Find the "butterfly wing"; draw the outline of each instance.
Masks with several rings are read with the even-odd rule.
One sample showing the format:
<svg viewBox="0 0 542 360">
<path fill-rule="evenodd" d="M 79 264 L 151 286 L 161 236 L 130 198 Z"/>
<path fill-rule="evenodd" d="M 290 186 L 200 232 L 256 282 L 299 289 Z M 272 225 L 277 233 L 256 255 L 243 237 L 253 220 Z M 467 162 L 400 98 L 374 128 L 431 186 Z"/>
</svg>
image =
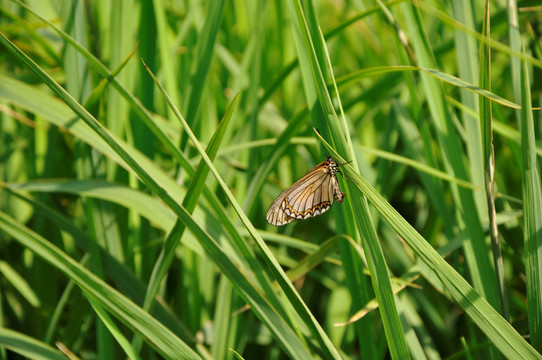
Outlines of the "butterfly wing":
<svg viewBox="0 0 542 360">
<path fill-rule="evenodd" d="M 345 195 L 341 190 L 332 167 L 330 167 L 330 159 L 318 165 L 303 177 L 277 197 L 271 205 L 266 215 L 266 219 L 270 224 L 278 226 L 284 225 L 298 219 L 304 219 L 321 214 L 328 210 L 332 206 L 334 198 L 341 203 Z"/>
</svg>

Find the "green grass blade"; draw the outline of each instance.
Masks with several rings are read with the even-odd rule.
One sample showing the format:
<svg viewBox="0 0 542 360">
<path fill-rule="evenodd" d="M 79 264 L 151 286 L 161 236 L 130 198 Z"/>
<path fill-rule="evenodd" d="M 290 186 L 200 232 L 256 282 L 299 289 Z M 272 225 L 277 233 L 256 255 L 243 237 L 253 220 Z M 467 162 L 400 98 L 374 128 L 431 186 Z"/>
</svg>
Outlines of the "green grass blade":
<svg viewBox="0 0 542 360">
<path fill-rule="evenodd" d="M 429 16 L 435 17 L 443 21 L 443 23 L 452 27 L 481 42 L 487 43 L 493 49 L 510 55 L 518 59 L 526 61 L 534 66 L 541 68 L 542 66 L 542 60 L 533 57 L 520 51 L 495 40 L 491 39 L 491 41 L 483 35 L 469 28 L 452 18 L 445 12 L 438 9 L 429 3 L 427 2 L 416 2 L 415 5 L 426 12 L 428 17 Z"/>
<path fill-rule="evenodd" d="M 12 287 L 18 291 L 29 304 L 35 307 L 39 307 L 41 305 L 38 297 L 26 280 L 8 263 L 4 261 L 0 261 L 0 273 L 5 280 L 10 283 Z"/>
<path fill-rule="evenodd" d="M 42 342 L 38 341 L 34 338 L 24 334 L 2 327 L 0 327 L 0 344 L 4 347 L 27 358 L 39 360 L 65 360 L 66 356 L 59 351 Z"/>
<path fill-rule="evenodd" d="M 127 88 L 118 81 L 115 77 L 115 71 L 111 72 L 101 61 L 71 37 L 52 23 L 44 18 L 37 12 L 31 8 L 17 0 L 13 0 L 46 23 L 81 55 L 86 59 L 90 67 L 99 73 L 105 79 L 111 82 L 112 85 L 119 93 L 131 106 L 139 117 L 145 124 L 169 151 L 183 167 L 185 170 L 191 168 L 183 155 L 168 137 L 163 130 L 159 127 L 151 114 L 134 95 L 129 92 Z M 95 100 L 90 98 L 88 99 L 91 103 Z M 120 63 L 119 68 L 124 65 Z M 101 85 L 97 85 L 99 90 Z"/>
<path fill-rule="evenodd" d="M 307 109 L 304 109 L 293 117 L 284 131 L 279 136 L 270 152 L 270 157 L 265 160 L 255 174 L 250 184 L 245 197 L 244 206 L 249 216 L 254 213 L 255 209 L 256 199 L 261 192 L 262 188 L 270 173 L 281 157 L 285 154 L 289 147 L 291 138 L 297 134 L 306 123 L 309 118 Z"/>
<path fill-rule="evenodd" d="M 493 142 L 492 107 L 491 101 L 488 98 L 480 97 L 479 104 L 481 125 L 482 127 L 482 139 L 485 183 L 487 207 L 489 222 L 489 230 L 492 246 L 493 260 L 495 268 L 499 297 L 500 309 L 503 316 L 508 322 L 510 319 L 507 290 L 505 282 L 500 240 L 497 225 L 494 193 L 495 181 L 494 177 L 495 169 L 495 155 Z M 489 45 L 482 43 L 480 50 L 480 86 L 489 90 L 491 89 L 491 54 Z M 489 12 L 489 2 L 486 1 L 485 11 L 484 34 L 489 38 L 490 33 Z"/>
<path fill-rule="evenodd" d="M 465 256 L 470 275 L 475 288 L 492 304 L 498 307 L 498 294 L 489 250 L 485 245 L 485 236 L 481 224 L 477 206 L 471 192 L 466 189 L 452 187 L 454 198 L 457 208 L 455 215 L 460 223 L 460 228 L 466 239 L 464 243 Z M 449 108 L 446 103 L 442 86 L 435 79 L 423 74 L 421 78 L 421 83 L 427 96 L 427 101 L 431 115 L 430 118 L 447 171 L 457 178 L 468 179 L 468 173 L 463 158 L 463 147 L 459 138 L 455 133 L 455 128 Z M 411 5 L 402 4 L 401 6 L 408 25 L 410 37 L 420 66 L 426 68 L 435 68 L 434 57 L 428 39 L 424 36 L 420 16 Z"/>
<path fill-rule="evenodd" d="M 118 0 L 81 2 L 4 0 L 0 6 L 0 31 L 20 52 L 0 36 L 0 211 L 66 254 L 145 311 L 202 358 L 342 358 L 346 360 L 397 358 L 444 359 L 539 358 L 539 285 L 537 237 L 541 141 L 536 139 L 540 92 L 537 82 L 542 63 L 537 9 L 524 2 L 486 2 L 459 0 L 446 2 L 394 1 L 236 0 L 230 2 Z M 166 358 L 107 305 L 4 231 L 0 233 L 0 325 L 27 337 L 14 349 L 0 345 L 0 359 L 37 356 L 30 342 L 45 343 L 71 358 Z M 348 162 L 336 178 L 347 197 L 324 214 L 275 228 L 263 216 L 274 198 L 330 153 L 315 134 L 313 128 Z M 511 329 L 501 317 L 498 294 L 490 297 L 483 287 L 498 286 L 489 235 L 498 225 L 502 264 L 500 287 L 508 290 Z M 378 196 L 386 200 L 419 235 L 384 210 Z M 140 57 L 167 89 L 165 97 L 135 56 Z M 348 170 L 360 175 L 377 191 L 358 189 Z M 171 98 L 188 124 L 179 124 L 167 101 Z M 495 210 L 487 211 L 484 172 L 488 175 L 488 198 Z M 522 124 L 522 119 L 533 123 L 534 132 Z M 32 354 L 21 353 L 26 342 Z M 229 115 L 236 94 L 235 113 Z"/>
<path fill-rule="evenodd" d="M 351 191 L 352 196 L 346 202 L 352 202 L 354 218 L 350 210 L 344 218 L 350 233 L 354 234 L 356 228 L 361 235 L 362 243 L 366 253 L 374 291 L 380 305 L 382 320 L 392 358 L 408 358 L 409 356 L 405 340 L 396 307 L 387 267 L 374 225 L 370 217 L 366 199 L 358 195 L 357 191 Z M 346 129 L 344 116 L 337 91 L 335 86 L 336 100 L 339 104 L 340 116 L 336 112 L 331 95 L 328 91 L 327 86 L 326 75 L 334 81 L 325 44 L 320 32 L 316 30 L 317 26 L 311 11 L 312 5 L 310 1 L 304 6 L 297 0 L 294 4 L 296 18 L 306 47 L 307 59 L 300 57 L 300 63 L 308 62 L 312 70 L 312 75 L 319 101 L 323 114 L 323 123 L 315 122 L 325 136 L 328 136 L 340 152 L 355 162 L 351 141 Z M 354 279 L 361 268 L 355 259 L 348 267 L 352 272 L 349 276 Z M 349 189 L 355 189 L 348 184 Z M 356 218 L 356 224 L 352 219 Z M 306 14 L 305 9 L 309 9 Z M 352 284 L 356 283 L 352 279 Z"/>
<path fill-rule="evenodd" d="M 197 149 L 223 190 L 232 206 L 251 236 L 256 242 L 263 257 L 267 264 L 270 271 L 278 282 L 282 290 L 286 293 L 295 309 L 305 324 L 310 330 L 320 344 L 324 352 L 331 358 L 338 358 L 338 354 L 326 335 L 295 289 L 261 237 L 243 211 L 241 207 L 218 172 L 205 152 L 199 141 L 194 134 L 161 85 L 148 69 L 149 73 L 153 78 L 156 84 L 165 96 L 168 103 Z M 284 337 L 284 334 L 276 332 L 275 336 Z M 288 340 L 285 344 L 290 345 L 290 340 L 295 340 L 286 338 Z M 276 331 L 282 331 L 277 328 Z M 251 306 L 255 306 L 252 302 Z"/>
<path fill-rule="evenodd" d="M 213 57 L 215 44 L 220 22 L 225 4 L 225 0 L 219 0 L 207 4 L 207 6 L 204 23 L 198 38 L 198 42 L 195 49 L 196 53 L 194 59 L 191 74 L 190 85 L 188 89 L 188 94 L 185 98 L 184 106 L 187 120 L 191 124 L 196 124 L 196 115 L 199 108 L 207 74 Z M 184 149 L 185 143 L 181 143 L 181 149 Z M 187 138 L 186 135 L 183 135 L 186 143 Z M 174 96 L 172 100 L 177 100 Z"/>
<path fill-rule="evenodd" d="M 165 7 L 165 3 L 159 0 L 152 1 L 156 25 L 157 46 L 159 54 L 156 61 L 161 61 L 162 76 L 166 79 L 178 79 L 179 75 L 176 64 L 174 60 L 173 42 L 167 26 L 168 22 L 166 17 L 167 13 Z M 166 85 L 170 94 L 176 103 L 180 103 L 181 97 L 179 87 L 175 86 L 175 81 L 168 81 Z"/>
<path fill-rule="evenodd" d="M 168 235 L 160 253 L 158 260 L 155 264 L 148 286 L 143 308 L 147 310 L 151 309 L 160 285 L 171 264 L 178 242 L 185 230 L 185 225 L 178 219 L 173 228 Z M 191 181 L 191 183 L 183 200 L 183 205 L 189 213 L 193 213 L 199 197 L 203 189 L 209 170 L 202 161 L 198 167 Z M 215 157 L 237 103 L 238 97 L 236 96 L 232 101 L 225 114 L 224 117 L 212 138 L 207 149 L 207 153 L 212 160 Z"/>
<path fill-rule="evenodd" d="M 343 88 L 360 81 L 364 78 L 388 73 L 414 71 L 419 70 L 430 75 L 435 78 L 465 90 L 478 94 L 510 108 L 519 109 L 519 105 L 491 92 L 465 80 L 439 70 L 425 67 L 407 66 L 377 66 L 379 67 L 368 68 L 340 77 L 337 81 L 338 85 Z"/>
<path fill-rule="evenodd" d="M 101 320 L 105 325 L 109 331 L 115 338 L 117 342 L 122 348 L 130 359 L 140 359 L 140 358 L 131 345 L 102 306 L 100 301 L 95 298 L 91 293 L 86 292 L 86 297 Z"/>
<path fill-rule="evenodd" d="M 186 225 L 207 252 L 221 268 L 224 274 L 227 275 L 261 319 L 268 325 L 290 356 L 298 358 L 306 358 L 308 353 L 304 346 L 286 324 L 247 278 L 225 254 L 220 247 L 171 196 L 152 176 L 128 152 L 125 147 L 114 139 L 101 125 L 46 73 L 7 39 L 4 35 L 0 33 L 0 42 L 13 54 L 24 63 L 74 111 L 138 176 L 149 188 L 165 202 Z M 233 200 L 234 206 L 254 237 L 259 240 L 259 244 L 267 249 L 260 236 L 244 215 L 215 168 L 196 138 L 189 132 L 205 161 L 217 179 Z M 297 308 L 307 320 L 311 322 L 312 327 L 320 330 L 320 340 L 325 343 L 326 336 L 301 300 L 299 299 Z M 287 282 L 287 286 L 283 283 L 283 288 L 289 286 L 288 295 L 298 297 L 291 283 Z M 282 271 L 268 250 L 267 257 L 273 259 L 276 268 Z M 189 130 L 188 126 L 184 122 L 185 128 Z M 287 277 L 282 273 L 287 281 Z M 325 344 L 332 347 L 331 344 Z"/>
<path fill-rule="evenodd" d="M 522 98 L 521 129 L 522 177 L 524 232 L 525 269 L 526 277 L 529 330 L 532 344 L 538 351 L 542 352 L 542 296 L 542 258 L 541 254 L 542 248 L 542 193 L 534 143 L 535 135 L 534 123 L 531 102 L 531 93 L 527 65 L 524 61 L 521 68 Z"/>
<path fill-rule="evenodd" d="M 106 308 L 124 323 L 140 332 L 157 351 L 168 358 L 186 357 L 188 359 L 196 359 L 200 358 L 196 353 L 169 330 L 120 293 L 113 289 L 102 280 L 72 259 L 66 254 L 37 234 L 31 231 L 4 213 L 0 213 L 0 227 L 21 244 L 35 253 L 56 268 L 65 274 L 84 290 L 92 294 Z"/>
<path fill-rule="evenodd" d="M 99 256 L 101 257 L 106 272 L 115 283 L 118 290 L 137 304 L 142 304 L 145 291 L 145 286 L 125 265 L 121 263 L 104 249 L 100 248 Z M 40 202 L 34 201 L 18 193 L 12 192 L 17 197 L 28 203 L 42 215 L 49 220 L 59 229 L 71 235 L 78 247 L 83 251 L 88 252 L 91 246 L 90 243 L 92 241 L 87 234 L 72 223 L 64 216 Z M 189 334 L 183 324 L 177 321 L 175 316 L 162 304 L 158 302 L 152 315 L 170 329 L 185 342 L 193 346 L 194 340 L 191 334 Z M 85 194 L 88 196 L 93 196 L 110 201 L 109 197 L 101 197 L 99 190 L 94 196 L 91 192 Z M 120 194 L 130 195 L 126 197 L 131 198 L 135 194 L 126 194 L 119 190 Z M 32 189 L 40 192 L 40 188 L 37 187 Z M 172 220 L 169 226 L 173 225 L 173 218 Z M 50 318 L 49 325 L 52 321 Z"/>
<path fill-rule="evenodd" d="M 346 176 L 356 181 L 356 185 L 378 212 L 416 254 L 435 274 L 440 280 L 445 290 L 445 295 L 460 306 L 503 354 L 510 358 L 525 358 L 542 359 L 542 355 L 535 350 L 474 288 L 449 264 L 445 261 L 409 223 L 360 175 L 355 170 L 351 165 L 346 164 L 343 166 Z M 338 161 L 344 161 L 336 151 L 320 137 L 328 150 Z"/>
</svg>

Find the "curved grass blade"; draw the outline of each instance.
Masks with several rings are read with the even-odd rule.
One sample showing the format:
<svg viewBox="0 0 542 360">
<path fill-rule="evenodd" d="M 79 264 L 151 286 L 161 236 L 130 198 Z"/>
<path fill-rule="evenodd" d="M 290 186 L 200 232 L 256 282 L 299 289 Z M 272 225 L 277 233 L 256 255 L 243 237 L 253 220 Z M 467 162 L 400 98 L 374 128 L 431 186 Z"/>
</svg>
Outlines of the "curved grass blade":
<svg viewBox="0 0 542 360">
<path fill-rule="evenodd" d="M 357 166 L 354 156 L 353 148 L 343 112 L 325 42 L 319 29 L 312 8 L 312 4 L 309 0 L 304 7 L 299 0 L 293 2 L 293 11 L 297 21 L 297 30 L 301 33 L 305 48 L 299 55 L 301 63 L 310 66 L 312 73 L 311 81 L 315 88 L 323 114 L 322 118 L 316 118 L 315 123 L 331 141 L 341 153 L 353 160 L 353 165 Z M 353 205 L 344 208 L 343 224 L 349 234 L 353 237 L 359 232 L 367 257 L 367 261 L 371 275 L 373 289 L 380 305 L 382 321 L 391 356 L 395 359 L 409 359 L 409 355 L 393 294 L 388 270 L 376 232 L 375 227 L 370 216 L 366 199 L 362 196 L 355 195 L 346 198 L 346 203 Z M 352 294 L 357 299 L 356 303 L 362 303 L 362 295 L 357 294 L 360 288 L 367 286 L 366 282 L 362 284 L 356 274 L 363 270 L 358 255 L 351 254 L 352 248 L 346 248 L 343 257 Z M 375 351 L 372 339 L 373 335 L 368 333 L 369 329 L 360 326 L 357 330 L 361 346 L 367 349 L 367 356 L 375 356 L 370 352 Z M 334 85 L 334 99 L 328 90 L 325 75 Z M 340 117 L 335 109 L 334 100 L 339 105 Z M 355 189 L 352 185 L 348 184 L 349 189 Z M 358 192 L 350 191 L 350 195 Z"/>
<path fill-rule="evenodd" d="M 66 356 L 56 349 L 53 348 L 47 344 L 36 340 L 29 336 L 0 326 L 0 345 L 28 359 L 49 360 L 65 360 Z"/>
<path fill-rule="evenodd" d="M 344 87 L 359 81 L 363 78 L 388 73 L 420 70 L 440 80 L 460 88 L 470 91 L 487 98 L 504 106 L 516 109 L 521 109 L 520 105 L 516 104 L 493 93 L 492 92 L 470 83 L 450 74 L 445 73 L 440 70 L 422 67 L 403 65 L 405 66 L 381 66 L 363 69 L 347 75 L 345 75 L 337 79 L 337 86 Z"/>
<path fill-rule="evenodd" d="M 39 256 L 66 275 L 85 291 L 90 293 L 109 311 L 124 323 L 142 334 L 156 351 L 168 358 L 186 357 L 188 359 L 199 359 L 200 357 L 189 347 L 168 329 L 119 292 L 113 289 L 102 280 L 74 260 L 62 251 L 37 234 L 20 224 L 14 219 L 4 213 L 0 212 L 0 227 L 22 245 Z"/>
<path fill-rule="evenodd" d="M 185 170 L 190 171 L 191 167 L 180 150 L 171 141 L 164 133 L 153 119 L 152 115 L 141 103 L 134 95 L 130 93 L 126 87 L 117 81 L 114 75 L 115 73 L 110 71 L 102 62 L 70 36 L 43 17 L 27 5 L 17 0 L 12 0 L 33 14 L 41 20 L 46 23 L 80 54 L 86 59 L 91 68 L 98 72 L 105 79 L 110 82 L 113 87 L 121 94 L 134 110 L 134 111 L 151 131 L 168 150 L 173 157 L 181 164 Z M 92 96 L 87 100 L 92 102 Z M 124 65 L 120 64 L 119 68 Z"/>
<path fill-rule="evenodd" d="M 101 141 L 106 143 L 123 162 L 156 194 L 164 201 L 187 226 L 210 256 L 239 291 L 244 300 L 248 302 L 259 317 L 270 329 L 292 358 L 303 358 L 311 357 L 305 346 L 259 291 L 250 281 L 248 277 L 240 271 L 236 264 L 229 259 L 216 241 L 207 234 L 182 206 L 177 203 L 166 189 L 138 162 L 131 155 L 121 143 L 115 140 L 113 136 L 60 86 L 54 80 L 4 36 L 0 32 L 0 42 L 23 63 L 28 67 L 80 117 L 99 137 Z M 317 338 L 330 349 L 336 351 L 329 340 L 304 303 L 299 299 L 300 305 L 305 312 L 300 314 L 313 322 L 311 327 L 315 327 L 321 332 Z M 190 136 L 195 140 L 195 144 L 213 173 L 232 199 L 234 199 L 228 188 L 219 175 L 193 133 L 189 132 Z M 237 203 L 233 200 L 244 221 L 250 225 L 253 236 L 257 237 L 266 249 L 268 257 L 272 255 L 255 229 L 249 222 Z M 295 291 L 292 284 L 288 282 L 291 287 L 287 294 L 293 297 L 299 296 Z M 274 258 L 275 264 L 282 271 Z"/>
<path fill-rule="evenodd" d="M 175 249 L 185 230 L 185 224 L 177 218 L 177 221 L 168 235 L 159 255 L 158 259 L 154 266 L 148 285 L 143 308 L 149 311 L 152 307 L 159 289 L 160 284 L 168 271 L 175 254 Z M 190 214 L 193 212 L 204 186 L 209 170 L 203 161 L 201 161 L 192 179 L 182 204 Z M 224 116 L 210 142 L 207 149 L 207 153 L 212 160 L 215 157 L 226 130 L 229 123 L 238 100 L 238 95 L 236 95 L 228 107 Z"/>
<path fill-rule="evenodd" d="M 280 286 L 292 303 L 292 305 L 298 314 L 320 345 L 323 352 L 330 358 L 340 358 L 339 354 L 321 327 L 299 295 L 275 258 L 257 231 L 248 218 L 205 152 L 199 141 L 175 106 L 167 95 L 164 89 L 160 83 L 154 76 L 148 67 L 147 70 L 154 80 L 156 84 L 164 95 L 170 107 L 174 112 L 196 148 L 209 167 L 228 199 L 230 203 L 253 239 L 254 239 L 273 276 L 278 282 Z M 284 334 L 279 335 L 284 336 Z"/>
<path fill-rule="evenodd" d="M 435 274 L 441 281 L 446 292 L 444 294 L 461 307 L 502 353 L 509 358 L 523 358 L 542 359 L 542 355 L 535 350 L 509 323 L 505 321 L 499 313 L 449 264 L 430 245 L 358 172 L 349 164 L 344 164 L 343 168 L 346 176 L 352 179 L 356 182 L 355 186 L 362 192 L 385 220 L 412 249 L 415 253 Z M 339 163 L 345 161 L 321 136 L 317 134 L 326 148 Z"/>
</svg>

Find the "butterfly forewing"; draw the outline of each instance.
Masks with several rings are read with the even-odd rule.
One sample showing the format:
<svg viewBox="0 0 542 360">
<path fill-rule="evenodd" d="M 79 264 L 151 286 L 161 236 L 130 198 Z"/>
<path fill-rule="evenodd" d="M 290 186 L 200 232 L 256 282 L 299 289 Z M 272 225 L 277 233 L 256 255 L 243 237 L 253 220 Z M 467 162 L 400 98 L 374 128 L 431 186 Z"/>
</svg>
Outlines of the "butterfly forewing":
<svg viewBox="0 0 542 360">
<path fill-rule="evenodd" d="M 342 191 L 339 185 L 335 174 L 339 171 L 338 166 L 332 157 L 328 157 L 327 160 L 319 164 L 281 194 L 277 197 L 271 205 L 266 215 L 267 221 L 273 225 L 279 226 L 284 225 L 298 219 L 304 219 L 318 215 L 323 213 L 329 209 L 335 198 L 340 204 L 343 200 L 345 195 Z"/>
</svg>

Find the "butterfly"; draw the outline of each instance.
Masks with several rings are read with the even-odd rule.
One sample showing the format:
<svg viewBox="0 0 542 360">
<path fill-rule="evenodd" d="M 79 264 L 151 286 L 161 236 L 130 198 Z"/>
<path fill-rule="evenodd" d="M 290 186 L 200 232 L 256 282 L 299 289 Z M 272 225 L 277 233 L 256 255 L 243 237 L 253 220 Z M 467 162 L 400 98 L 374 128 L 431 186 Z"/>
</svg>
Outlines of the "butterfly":
<svg viewBox="0 0 542 360">
<path fill-rule="evenodd" d="M 338 165 L 331 156 L 315 167 L 299 180 L 282 193 L 274 200 L 266 214 L 266 218 L 269 223 L 276 226 L 282 226 L 295 220 L 313 217 L 326 212 L 331 206 L 335 198 L 338 203 L 342 203 L 345 196 L 340 187 L 337 178 L 335 174 L 340 172 Z"/>
</svg>

